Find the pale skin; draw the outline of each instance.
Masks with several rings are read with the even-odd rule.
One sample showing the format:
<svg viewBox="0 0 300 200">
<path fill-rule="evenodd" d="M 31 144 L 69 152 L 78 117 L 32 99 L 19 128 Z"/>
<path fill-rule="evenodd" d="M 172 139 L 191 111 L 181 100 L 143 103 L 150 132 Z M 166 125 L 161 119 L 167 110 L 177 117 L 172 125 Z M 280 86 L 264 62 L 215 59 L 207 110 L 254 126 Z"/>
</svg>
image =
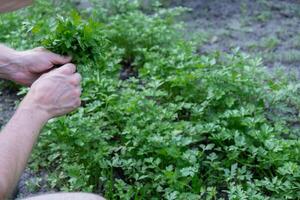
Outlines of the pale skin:
<svg viewBox="0 0 300 200">
<path fill-rule="evenodd" d="M 17 51 L 0 44 L 0 79 L 10 80 L 23 85 L 30 87 L 30 90 L 21 103 L 14 115 L 0 133 L 0 200 L 10 199 L 10 195 L 25 167 L 33 147 L 37 140 L 42 127 L 46 124 L 49 119 L 63 115 L 72 111 L 80 106 L 80 97 L 81 91 L 80 84 L 81 78 L 80 74 L 76 73 L 76 66 L 70 63 L 72 58 L 55 54 L 42 48 L 38 48 L 26 51 Z M 83 193 L 57 193 L 55 194 L 49 194 L 27 198 L 25 200 L 105 200 L 98 195 Z M 0 12 L 7 12 L 15 10 L 31 4 L 33 0 L 0 0 Z M 62 66 L 57 69 L 53 69 L 54 66 Z"/>
<path fill-rule="evenodd" d="M 81 91 L 80 84 L 81 78 L 80 74 L 76 73 L 76 66 L 70 63 L 71 58 L 55 54 L 42 48 L 25 51 L 16 51 L 0 44 L 0 78 L 10 80 L 30 87 L 29 92 L 22 101 L 14 115 L 0 133 L 0 200 L 8 199 L 25 167 L 33 147 L 37 140 L 42 127 L 46 124 L 49 119 L 63 115 L 72 111 L 79 107 L 81 103 L 80 100 Z M 75 193 L 71 194 L 58 194 L 39 197 L 33 199 L 102 199 L 101 197 L 90 194 Z M 63 65 L 55 70 L 52 68 L 57 65 Z"/>
</svg>

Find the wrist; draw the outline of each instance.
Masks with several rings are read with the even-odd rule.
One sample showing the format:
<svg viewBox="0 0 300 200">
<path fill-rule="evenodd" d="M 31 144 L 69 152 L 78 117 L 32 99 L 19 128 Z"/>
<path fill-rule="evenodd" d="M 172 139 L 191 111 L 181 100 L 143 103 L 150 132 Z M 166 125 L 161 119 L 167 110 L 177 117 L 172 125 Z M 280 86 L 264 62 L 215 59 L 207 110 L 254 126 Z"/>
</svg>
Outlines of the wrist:
<svg viewBox="0 0 300 200">
<path fill-rule="evenodd" d="M 14 67 L 16 64 L 16 60 L 18 52 L 15 50 L 2 45 L 0 45 L 0 52 L 1 50 L 0 59 L 0 78 L 7 79 L 11 80 L 14 73 Z"/>
<path fill-rule="evenodd" d="M 43 109 L 43 108 L 33 101 L 32 102 L 28 96 L 27 95 L 21 103 L 17 111 L 18 112 L 29 114 L 27 115 L 30 116 L 32 120 L 36 120 L 34 121 L 43 125 L 48 122 L 49 119 L 51 119 L 51 117 L 47 111 Z"/>
</svg>

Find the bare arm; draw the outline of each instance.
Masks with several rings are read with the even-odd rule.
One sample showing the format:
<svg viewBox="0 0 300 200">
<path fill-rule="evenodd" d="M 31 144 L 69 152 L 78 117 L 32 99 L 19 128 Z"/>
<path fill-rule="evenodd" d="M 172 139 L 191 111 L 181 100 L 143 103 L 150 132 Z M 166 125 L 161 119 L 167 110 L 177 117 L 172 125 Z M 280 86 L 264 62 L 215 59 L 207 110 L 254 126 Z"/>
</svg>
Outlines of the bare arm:
<svg viewBox="0 0 300 200">
<path fill-rule="evenodd" d="M 0 134 L 0 199 L 7 199 L 9 196 L 24 169 L 29 156 L 34 145 L 38 137 L 40 131 L 44 124 L 51 118 L 63 115 L 71 111 L 80 106 L 80 93 L 81 95 L 80 83 L 81 77 L 76 71 L 76 67 L 72 64 L 67 64 L 61 67 L 43 75 L 32 84 L 29 92 L 21 103 L 17 111 Z"/>
<path fill-rule="evenodd" d="M 12 49 L 5 46 L 1 44 L 0 45 L 0 78 L 3 79 L 9 79 L 9 73 L 7 69 L 13 64 L 12 61 L 14 59 L 15 55 L 15 51 Z"/>
<path fill-rule="evenodd" d="M 17 51 L 1 44 L 0 45 L 0 79 L 4 79 L 13 81 L 23 85 L 29 86 L 44 73 L 52 69 L 56 65 L 62 65 L 70 62 L 72 57 L 67 57 L 56 54 L 49 51 L 41 47 L 36 48 L 31 50 L 23 51 Z"/>
<path fill-rule="evenodd" d="M 11 193 L 21 174 L 25 166 L 33 146 L 43 125 L 46 123 L 47 119 L 44 113 L 38 111 L 33 108 L 31 109 L 23 109 L 21 106 L 0 134 L 0 182 L 0 199 L 4 199 L 9 197 L 7 195 Z"/>
</svg>

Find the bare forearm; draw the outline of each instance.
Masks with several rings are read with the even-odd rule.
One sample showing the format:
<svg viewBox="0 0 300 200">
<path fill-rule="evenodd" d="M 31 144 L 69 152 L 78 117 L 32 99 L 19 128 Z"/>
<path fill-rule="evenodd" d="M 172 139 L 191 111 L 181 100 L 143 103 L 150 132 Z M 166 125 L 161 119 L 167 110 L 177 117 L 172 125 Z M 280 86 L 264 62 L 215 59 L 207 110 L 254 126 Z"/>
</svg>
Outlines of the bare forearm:
<svg viewBox="0 0 300 200">
<path fill-rule="evenodd" d="M 3 79 L 10 79 L 11 77 L 11 66 L 14 65 L 14 60 L 16 53 L 16 51 L 12 49 L 1 44 L 0 45 L 0 78 Z"/>
<path fill-rule="evenodd" d="M 81 78 L 80 74 L 76 73 L 76 66 L 72 64 L 64 64 L 70 62 L 71 58 L 58 55 L 41 48 L 16 53 L 11 49 L 0 45 L 0 65 L 5 67 L 9 66 L 9 73 L 6 72 L 7 68 L 0 69 L 0 74 L 5 75 L 10 74 L 8 78 L 22 84 L 32 86 L 16 113 L 0 134 L 0 200 L 5 199 L 11 192 L 25 167 L 33 146 L 36 141 L 40 131 L 44 124 L 51 118 L 63 115 L 72 111 L 80 106 L 80 102 L 81 89 L 80 84 Z M 63 66 L 47 73 L 43 73 L 50 70 L 56 64 L 63 64 Z"/>
<path fill-rule="evenodd" d="M 13 117 L 8 123 L 0 134 L 0 176 L 2 181 L 0 184 L 0 199 L 5 199 L 10 194 L 13 189 L 26 165 L 29 156 L 36 141 L 40 131 L 43 126 L 46 122 L 47 118 L 40 113 L 35 112 L 35 110 L 24 107 L 23 108 L 22 104 Z"/>
<path fill-rule="evenodd" d="M 68 63 L 71 61 L 71 57 L 67 57 L 56 54 L 49 51 L 41 47 L 35 48 L 30 50 L 22 51 L 17 51 L 15 50 L 0 44 L 0 78 L 10 80 L 15 82 L 26 86 L 30 86 L 42 75 L 50 70 L 56 65 L 63 65 Z"/>
</svg>

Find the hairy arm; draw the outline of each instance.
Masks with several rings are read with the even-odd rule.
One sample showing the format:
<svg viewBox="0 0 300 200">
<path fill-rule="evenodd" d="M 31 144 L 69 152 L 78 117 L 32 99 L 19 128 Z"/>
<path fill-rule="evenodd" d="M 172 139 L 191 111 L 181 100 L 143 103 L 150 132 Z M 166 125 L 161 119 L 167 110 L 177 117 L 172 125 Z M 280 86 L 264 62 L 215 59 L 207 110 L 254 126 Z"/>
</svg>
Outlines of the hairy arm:
<svg viewBox="0 0 300 200">
<path fill-rule="evenodd" d="M 80 99 L 81 91 L 80 84 L 81 78 L 80 74 L 76 73 L 76 67 L 72 64 L 67 64 L 61 67 L 43 75 L 32 84 L 29 92 L 21 103 L 15 114 L 5 127 L 0 134 L 0 200 L 8 199 L 26 165 L 28 158 L 37 139 L 40 131 L 44 125 L 49 119 L 66 114 L 80 106 Z"/>
<path fill-rule="evenodd" d="M 65 64 L 70 62 L 72 58 L 59 55 L 51 52 L 43 48 L 37 48 L 25 51 L 17 51 L 0 44 L 0 78 L 13 81 L 27 86 L 31 86 L 30 90 L 20 105 L 16 113 L 5 127 L 0 134 L 0 199 L 6 199 L 12 191 L 22 172 L 25 167 L 27 160 L 36 141 L 40 131 L 44 124 L 51 118 L 62 115 L 71 111 L 80 105 L 80 75 L 75 73 L 76 69 L 74 65 L 70 64 Z M 56 65 L 65 65 L 60 68 L 50 71 Z"/>
<path fill-rule="evenodd" d="M 10 66 L 14 65 L 13 64 L 13 61 L 15 56 L 15 52 L 14 50 L 7 47 L 1 44 L 0 45 L 0 78 L 3 79 L 9 79 L 10 77 L 10 70 L 9 72 Z"/>
<path fill-rule="evenodd" d="M 6 196 L 11 193 L 19 178 L 26 164 L 32 148 L 36 141 L 40 131 L 43 126 L 47 121 L 46 114 L 34 108 L 23 108 L 21 105 L 15 114 L 0 134 L 0 182 L 0 199 L 5 199 L 10 197 Z"/>
<path fill-rule="evenodd" d="M 0 44 L 0 79 L 4 79 L 13 81 L 22 85 L 29 86 L 43 74 L 48 71 L 52 69 L 56 65 L 63 65 L 71 61 L 71 57 L 67 57 L 56 54 L 49 51 L 41 47 L 36 48 L 31 50 L 23 51 L 17 51 L 15 50 Z"/>
</svg>

